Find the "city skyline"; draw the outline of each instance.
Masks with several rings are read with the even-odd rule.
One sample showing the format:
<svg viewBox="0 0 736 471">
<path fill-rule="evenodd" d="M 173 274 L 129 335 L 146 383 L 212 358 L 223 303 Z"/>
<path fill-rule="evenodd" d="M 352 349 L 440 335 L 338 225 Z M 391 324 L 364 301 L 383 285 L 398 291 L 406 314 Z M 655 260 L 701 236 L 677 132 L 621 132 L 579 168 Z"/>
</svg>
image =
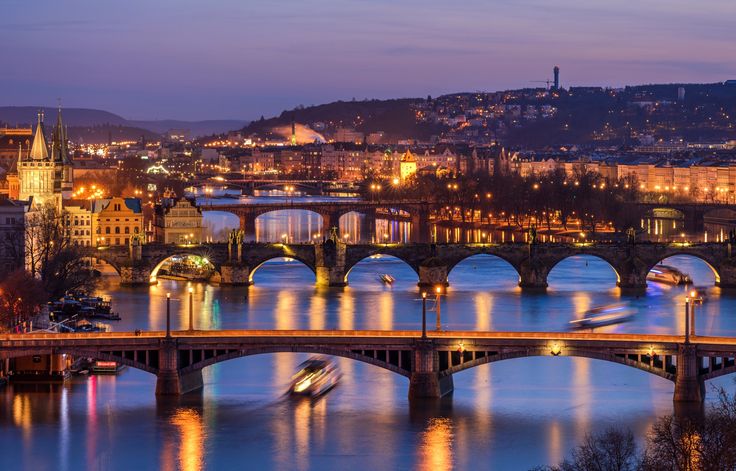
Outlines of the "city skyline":
<svg viewBox="0 0 736 471">
<path fill-rule="evenodd" d="M 0 102 L 4 105 L 51 105 L 60 97 L 65 106 L 104 109 L 131 119 L 252 119 L 298 106 L 353 99 L 413 97 L 476 90 L 490 91 L 543 85 L 534 81 L 551 79 L 553 65 L 561 66 L 561 86 L 589 85 L 616 86 L 641 83 L 716 82 L 735 77 L 736 67 L 723 61 L 736 53 L 736 34 L 730 26 L 730 2 L 712 1 L 707 9 L 692 9 L 685 1 L 670 2 L 648 1 L 633 7 L 622 5 L 586 5 L 570 0 L 548 6 L 538 1 L 485 3 L 472 1 L 459 5 L 407 2 L 397 5 L 376 2 L 248 3 L 220 1 L 215 8 L 191 2 L 128 3 L 124 6 L 98 4 L 83 0 L 64 5 L 43 1 L 9 8 L 0 23 L 0 41 L 8 50 L 11 64 L 0 77 Z"/>
</svg>

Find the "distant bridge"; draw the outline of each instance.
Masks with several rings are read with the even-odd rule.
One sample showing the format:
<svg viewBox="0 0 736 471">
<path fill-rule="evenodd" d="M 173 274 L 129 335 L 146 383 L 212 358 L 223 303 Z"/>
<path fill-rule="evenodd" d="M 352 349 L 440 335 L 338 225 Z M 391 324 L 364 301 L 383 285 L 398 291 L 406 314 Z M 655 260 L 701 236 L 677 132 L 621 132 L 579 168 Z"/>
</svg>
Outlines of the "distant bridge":
<svg viewBox="0 0 736 471">
<path fill-rule="evenodd" d="M 113 361 L 157 375 L 156 393 L 160 395 L 182 394 L 202 387 L 201 370 L 208 366 L 235 358 L 275 352 L 297 352 L 339 356 L 371 364 L 409 378 L 409 398 L 435 398 L 453 391 L 452 374 L 488 363 L 532 356 L 574 356 L 614 362 L 653 374 L 674 382 L 674 402 L 700 402 L 704 396 L 704 382 L 709 379 L 736 372 L 736 339 L 721 337 L 692 337 L 689 343 L 681 336 L 672 335 L 520 332 L 433 332 L 423 339 L 417 331 L 251 330 L 195 331 L 175 331 L 168 337 L 164 332 L 63 334 L 45 333 L 0 335 L 0 360 L 46 354 L 65 354 Z"/>
<path fill-rule="evenodd" d="M 194 245 L 150 244 L 139 246 L 86 248 L 86 255 L 107 262 L 117 270 L 123 284 L 148 284 L 155 281 L 155 274 L 162 263 L 173 256 L 198 255 L 207 258 L 219 273 L 223 284 L 247 285 L 251 283 L 253 274 L 262 264 L 272 259 L 285 257 L 299 261 L 315 273 L 315 281 L 318 286 L 346 286 L 349 272 L 361 261 L 375 255 L 393 256 L 405 262 L 416 273 L 420 286 L 448 286 L 448 274 L 459 262 L 476 255 L 492 255 L 507 262 L 516 270 L 521 288 L 546 288 L 549 273 L 560 262 L 570 257 L 581 255 L 594 256 L 607 262 L 616 273 L 618 287 L 630 289 L 642 289 L 646 287 L 646 277 L 650 270 L 664 259 L 676 255 L 689 255 L 704 261 L 713 271 L 716 284 L 723 287 L 736 287 L 736 254 L 728 243 L 572 243 L 543 243 L 530 245 L 521 243 L 482 244 L 350 244 L 329 240 L 313 244 L 231 243 Z"/>
</svg>

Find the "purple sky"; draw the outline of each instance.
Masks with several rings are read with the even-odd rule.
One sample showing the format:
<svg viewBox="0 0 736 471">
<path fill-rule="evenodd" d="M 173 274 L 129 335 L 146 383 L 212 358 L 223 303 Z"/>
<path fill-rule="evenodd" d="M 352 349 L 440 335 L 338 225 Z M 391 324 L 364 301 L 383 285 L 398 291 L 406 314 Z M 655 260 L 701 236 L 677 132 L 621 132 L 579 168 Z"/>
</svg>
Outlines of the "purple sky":
<svg viewBox="0 0 736 471">
<path fill-rule="evenodd" d="M 550 78 L 553 65 L 560 65 L 562 85 L 618 85 L 660 82 L 714 82 L 736 77 L 736 2 L 732 0 L 606 0 L 299 0 L 61 0 L 3 0 L 0 10 L 0 105 L 54 105 L 60 96 L 65 106 L 105 109 L 131 119 L 184 119 L 251 118 L 279 113 L 283 109 L 341 99 L 381 98 L 435 95 L 457 91 L 494 90 L 535 86 L 530 81 Z"/>
</svg>

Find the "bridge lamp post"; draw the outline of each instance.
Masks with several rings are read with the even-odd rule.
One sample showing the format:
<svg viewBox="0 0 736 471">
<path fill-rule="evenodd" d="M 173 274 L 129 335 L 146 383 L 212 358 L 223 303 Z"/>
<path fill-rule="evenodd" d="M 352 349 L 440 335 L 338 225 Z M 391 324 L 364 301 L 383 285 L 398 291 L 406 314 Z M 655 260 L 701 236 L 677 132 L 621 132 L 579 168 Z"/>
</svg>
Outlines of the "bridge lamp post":
<svg viewBox="0 0 736 471">
<path fill-rule="evenodd" d="M 689 294 L 689 297 L 691 301 L 689 320 L 688 325 L 689 323 L 690 336 L 696 335 L 695 328 L 695 304 L 702 304 L 703 298 L 696 290 L 692 290 Z"/>
<path fill-rule="evenodd" d="M 427 339 L 426 322 L 426 302 L 427 294 L 426 292 L 422 292 L 422 339 Z"/>
<path fill-rule="evenodd" d="M 436 298 L 435 302 L 436 306 L 436 330 L 437 332 L 441 331 L 441 300 L 442 290 L 441 286 L 436 286 L 435 289 Z"/>
<path fill-rule="evenodd" d="M 167 292 L 166 297 L 167 298 L 166 305 L 166 339 L 171 338 L 170 321 L 170 303 L 171 297 L 170 299 L 171 294 Z"/>
<path fill-rule="evenodd" d="M 193 324 L 193 287 L 189 287 L 188 289 L 189 297 L 189 330 L 191 333 L 194 329 Z"/>
</svg>

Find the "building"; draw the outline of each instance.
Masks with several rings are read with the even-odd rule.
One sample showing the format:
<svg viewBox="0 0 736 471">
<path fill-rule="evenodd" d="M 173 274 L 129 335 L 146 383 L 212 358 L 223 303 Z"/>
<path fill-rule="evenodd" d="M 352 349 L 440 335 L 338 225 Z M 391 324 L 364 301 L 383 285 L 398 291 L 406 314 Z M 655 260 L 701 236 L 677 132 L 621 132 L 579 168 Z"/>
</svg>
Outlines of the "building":
<svg viewBox="0 0 736 471">
<path fill-rule="evenodd" d="M 154 212 L 154 239 L 156 243 L 171 244 L 176 244 L 199 243 L 203 240 L 203 218 L 201 210 L 195 205 L 194 201 L 187 199 L 164 198 L 160 204 L 156 205 Z"/>
<path fill-rule="evenodd" d="M 400 179 L 403 181 L 413 176 L 417 171 L 417 160 L 409 149 L 401 156 L 400 167 Z"/>
<path fill-rule="evenodd" d="M 93 232 L 93 228 L 91 206 L 91 201 L 87 200 L 70 200 L 64 202 L 64 221 L 67 232 L 72 244 L 88 247 L 96 245 L 95 241 L 97 237 Z"/>
<path fill-rule="evenodd" d="M 7 169 L 16 164 L 18 153 L 23 151 L 28 152 L 31 146 L 31 142 L 33 138 L 33 128 L 0 128 L 0 167 Z"/>
<path fill-rule="evenodd" d="M 18 199 L 32 201 L 33 206 L 49 204 L 61 212 L 63 196 L 70 197 L 73 183 L 72 166 L 69 156 L 66 131 L 63 126 L 61 110 L 59 109 L 57 122 L 53 129 L 50 149 L 46 142 L 43 123 L 43 112 L 38 113 L 38 123 L 29 152 L 24 153 L 21 146 L 18 157 L 17 166 L 18 188 Z"/>
<path fill-rule="evenodd" d="M 0 276 L 3 276 L 12 271 L 23 267 L 25 258 L 24 250 L 25 248 L 25 215 L 28 209 L 28 205 L 19 201 L 15 201 L 4 198 L 0 200 Z"/>
<path fill-rule="evenodd" d="M 113 197 L 108 199 L 91 200 L 91 212 L 92 242 L 94 246 L 129 245 L 132 236 L 143 236 L 143 213 L 140 199 L 134 198 Z"/>
</svg>

